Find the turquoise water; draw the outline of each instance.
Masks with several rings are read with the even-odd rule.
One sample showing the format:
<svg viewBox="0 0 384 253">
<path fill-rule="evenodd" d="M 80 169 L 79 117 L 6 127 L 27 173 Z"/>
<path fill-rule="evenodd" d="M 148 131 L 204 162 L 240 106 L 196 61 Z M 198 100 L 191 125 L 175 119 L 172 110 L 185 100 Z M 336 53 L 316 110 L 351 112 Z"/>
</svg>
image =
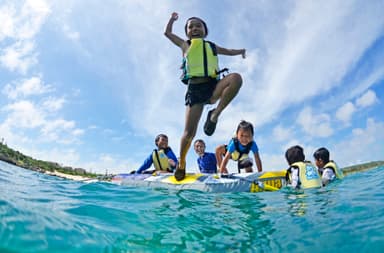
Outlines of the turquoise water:
<svg viewBox="0 0 384 253">
<path fill-rule="evenodd" d="M 0 252 L 193 252 L 384 252 L 384 167 L 347 176 L 343 181 L 335 183 L 326 188 L 297 193 L 287 190 L 277 192 L 251 193 L 210 194 L 193 191 L 180 191 L 130 188 L 106 183 L 94 183 L 86 184 L 62 179 L 30 171 L 0 162 Z"/>
</svg>

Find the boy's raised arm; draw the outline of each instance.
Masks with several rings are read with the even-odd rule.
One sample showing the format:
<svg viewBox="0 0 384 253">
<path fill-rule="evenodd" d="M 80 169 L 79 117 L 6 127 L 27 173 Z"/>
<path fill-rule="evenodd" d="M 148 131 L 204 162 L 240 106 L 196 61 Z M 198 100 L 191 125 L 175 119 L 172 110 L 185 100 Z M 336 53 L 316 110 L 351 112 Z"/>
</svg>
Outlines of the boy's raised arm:
<svg viewBox="0 0 384 253">
<path fill-rule="evenodd" d="M 175 12 L 173 12 L 168 22 L 165 30 L 164 35 L 169 39 L 176 45 L 179 47 L 182 47 L 184 40 L 179 37 L 172 32 L 173 24 L 178 18 L 178 14 Z"/>
<path fill-rule="evenodd" d="M 246 58 L 246 50 L 244 49 L 229 49 L 221 47 L 216 45 L 218 55 L 219 54 L 232 56 L 237 55 L 242 55 L 242 58 Z"/>
</svg>

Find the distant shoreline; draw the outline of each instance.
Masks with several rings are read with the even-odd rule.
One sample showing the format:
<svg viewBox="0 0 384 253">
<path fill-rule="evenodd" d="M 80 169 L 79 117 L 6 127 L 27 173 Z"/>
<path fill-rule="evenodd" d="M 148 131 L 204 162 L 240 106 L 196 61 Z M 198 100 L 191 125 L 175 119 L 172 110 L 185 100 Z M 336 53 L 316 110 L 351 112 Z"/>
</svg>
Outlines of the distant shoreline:
<svg viewBox="0 0 384 253">
<path fill-rule="evenodd" d="M 105 175 L 87 172 L 84 168 L 73 168 L 69 166 L 62 166 L 56 162 L 52 162 L 40 160 L 35 159 L 31 157 L 25 155 L 20 152 L 9 147 L 4 143 L 0 143 L 0 160 L 13 165 L 26 169 L 42 173 L 76 181 L 90 182 L 91 181 L 107 181 L 111 179 L 113 175 Z"/>
<path fill-rule="evenodd" d="M 75 181 L 88 182 L 99 181 L 99 179 L 95 178 L 88 177 L 80 175 L 75 175 L 63 173 L 56 170 L 52 171 L 36 169 L 32 169 L 20 166 L 12 160 L 8 159 L 4 159 L 4 157 L 0 156 L 0 161 L 4 161 L 3 162 L 28 170 L 31 170 L 42 174 L 46 174 L 52 176 L 60 177 L 61 178 Z"/>
<path fill-rule="evenodd" d="M 49 175 L 58 177 L 75 181 L 88 182 L 100 181 L 97 179 L 88 177 L 79 175 L 72 175 L 63 173 L 55 170 L 55 171 L 52 172 L 50 171 L 41 172 L 48 175 Z"/>
</svg>

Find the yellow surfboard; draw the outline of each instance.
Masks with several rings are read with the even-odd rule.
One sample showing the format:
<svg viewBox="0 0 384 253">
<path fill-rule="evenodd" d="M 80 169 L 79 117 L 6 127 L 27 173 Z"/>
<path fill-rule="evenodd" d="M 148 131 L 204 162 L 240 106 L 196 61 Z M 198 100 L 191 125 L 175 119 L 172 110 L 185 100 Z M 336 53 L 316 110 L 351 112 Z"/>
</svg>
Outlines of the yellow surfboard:
<svg viewBox="0 0 384 253">
<path fill-rule="evenodd" d="M 198 173 L 200 174 L 186 174 L 185 178 L 183 180 L 177 181 L 175 177 L 173 175 L 163 179 L 161 182 L 173 184 L 192 184 L 197 181 L 196 180 L 202 176 L 204 175 L 202 174 Z"/>
</svg>

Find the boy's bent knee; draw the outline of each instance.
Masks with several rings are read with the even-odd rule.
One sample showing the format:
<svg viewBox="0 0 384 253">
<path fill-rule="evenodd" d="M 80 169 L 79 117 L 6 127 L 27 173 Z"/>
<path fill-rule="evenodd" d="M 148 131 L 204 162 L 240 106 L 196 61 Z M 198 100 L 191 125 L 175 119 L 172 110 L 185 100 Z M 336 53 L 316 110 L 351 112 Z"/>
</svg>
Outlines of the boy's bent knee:
<svg viewBox="0 0 384 253">
<path fill-rule="evenodd" d="M 240 74 L 236 73 L 232 73 L 227 77 L 230 77 L 232 82 L 238 84 L 240 84 L 241 86 L 242 82 L 242 78 Z"/>
<path fill-rule="evenodd" d="M 216 154 L 220 154 L 220 155 L 224 153 L 225 151 L 225 146 L 223 145 L 221 145 L 215 148 L 215 152 Z"/>
</svg>

